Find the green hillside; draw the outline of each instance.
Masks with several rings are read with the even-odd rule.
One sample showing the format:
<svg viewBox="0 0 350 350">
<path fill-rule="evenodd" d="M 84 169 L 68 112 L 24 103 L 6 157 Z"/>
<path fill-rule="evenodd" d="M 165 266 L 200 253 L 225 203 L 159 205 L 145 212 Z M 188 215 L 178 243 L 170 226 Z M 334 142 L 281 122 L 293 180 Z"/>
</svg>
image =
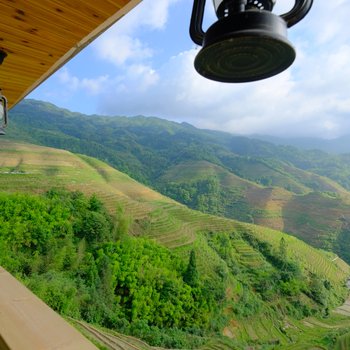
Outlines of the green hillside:
<svg viewBox="0 0 350 350">
<path fill-rule="evenodd" d="M 350 208 L 349 203 L 349 195 L 345 190 L 330 181 L 313 174 L 303 173 L 304 178 L 318 178 L 325 184 L 333 185 L 332 191 L 316 191 L 312 191 L 286 175 L 284 180 L 294 190 L 290 191 L 277 186 L 269 186 L 245 179 L 249 176 L 238 176 L 221 166 L 204 161 L 194 161 L 190 162 L 184 162 L 169 169 L 158 181 L 161 192 L 195 209 L 247 222 L 251 222 L 293 234 L 313 245 L 337 252 L 345 259 L 349 259 L 348 250 L 349 244 L 347 238 L 347 214 Z M 248 174 L 264 174 L 264 170 L 257 166 L 245 168 Z M 298 174 L 300 170 L 294 169 L 294 173 Z M 293 171 L 289 167 L 290 174 Z"/>
<path fill-rule="evenodd" d="M 206 161 L 194 161 L 192 162 L 185 162 L 171 168 L 158 180 L 161 191 L 170 197 L 182 202 L 192 208 L 202 211 L 261 225 L 291 233 L 315 246 L 320 245 L 324 248 L 338 252 L 348 259 L 345 247 L 340 248 L 340 239 L 347 223 L 347 214 L 350 208 L 348 193 L 339 187 L 336 192 L 306 190 L 299 184 L 299 189 L 305 192 L 297 194 L 280 187 L 262 185 L 234 174 L 221 166 L 215 165 Z M 258 169 L 251 169 L 252 174 L 260 173 Z M 348 245 L 345 240 L 342 245 Z"/>
<path fill-rule="evenodd" d="M 11 123 L 6 137 L 63 149 L 98 158 L 146 185 L 190 207 L 204 212 L 265 226 L 290 233 L 317 247 L 333 251 L 350 262 L 349 206 L 350 202 L 350 168 L 348 156 L 337 156 L 318 151 L 304 151 L 288 146 L 277 146 L 270 143 L 220 132 L 197 129 L 186 123 L 179 124 L 157 118 L 135 117 L 116 117 L 87 116 L 58 108 L 50 104 L 27 99 L 10 111 Z"/>
<path fill-rule="evenodd" d="M 319 191 L 344 192 L 340 185 L 316 175 L 318 166 L 324 163 L 324 171 L 331 170 L 336 173 L 340 170 L 349 173 L 350 169 L 346 164 L 341 164 L 341 159 L 322 152 L 313 151 L 308 152 L 289 147 L 279 147 L 269 143 L 215 131 L 201 130 L 185 123 L 180 124 L 156 118 L 144 117 L 115 117 L 89 116 L 64 110 L 48 103 L 32 100 L 26 100 L 11 110 L 12 124 L 9 128 L 9 137 L 66 149 L 79 153 L 87 154 L 106 161 L 139 180 L 152 183 L 170 167 L 186 161 L 204 160 L 224 167 L 237 175 L 259 183 L 282 187 L 297 193 L 313 190 Z M 304 171 L 310 170 L 316 173 L 309 173 Z M 346 183 L 341 184 L 350 189 Z"/>
<path fill-rule="evenodd" d="M 143 339 L 151 345 L 176 348 L 195 348 L 204 350 L 225 349 L 303 349 L 331 349 L 347 342 L 342 336 L 350 331 L 350 317 L 331 311 L 343 303 L 347 294 L 345 282 L 350 272 L 350 267 L 336 255 L 315 249 L 295 238 L 273 230 L 192 210 L 146 187 L 102 162 L 92 158 L 50 148 L 12 142 L 0 139 L 0 188 L 0 244 L 2 251 L 0 263 L 23 281 L 53 307 L 65 316 L 92 322 L 98 330 L 103 326 Z M 119 348 L 147 349 L 146 345 L 131 338 L 122 338 Z M 222 179 L 258 188 L 263 187 L 242 179 L 232 179 L 230 174 Z M 118 341 L 111 335 L 97 336 L 96 331 L 89 329 L 90 336 L 110 342 Z M 63 192 L 58 188 L 84 192 L 87 197 Z M 104 211 L 97 198 L 101 198 L 108 212 Z"/>
</svg>

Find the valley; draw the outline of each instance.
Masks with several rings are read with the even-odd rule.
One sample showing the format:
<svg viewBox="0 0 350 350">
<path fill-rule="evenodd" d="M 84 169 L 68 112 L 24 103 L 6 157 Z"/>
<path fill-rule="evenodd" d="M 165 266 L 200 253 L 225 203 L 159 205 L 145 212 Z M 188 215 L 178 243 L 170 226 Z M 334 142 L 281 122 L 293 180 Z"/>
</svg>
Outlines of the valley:
<svg viewBox="0 0 350 350">
<path fill-rule="evenodd" d="M 11 137 L 17 140 L 64 149 L 97 158 L 166 196 L 202 212 L 264 226 L 289 233 L 316 247 L 335 252 L 350 263 L 349 211 L 350 207 L 350 166 L 348 155 L 334 155 L 315 150 L 302 150 L 287 146 L 278 146 L 267 142 L 210 130 L 201 130 L 185 123 L 180 124 L 156 118 L 139 116 L 133 118 L 119 117 L 87 116 L 61 109 L 53 105 L 33 100 L 25 100 L 12 110 L 12 123 L 9 128 Z"/>
<path fill-rule="evenodd" d="M 136 295 L 125 300 L 122 313 L 126 323 L 116 322 L 115 329 L 143 339 L 154 346 L 192 348 L 204 350 L 229 349 L 345 349 L 350 329 L 350 317 L 331 311 L 343 303 L 348 295 L 345 283 L 350 274 L 350 266 L 335 254 L 316 249 L 294 237 L 272 229 L 193 210 L 143 185 L 99 160 L 57 149 L 0 139 L 0 185 L 3 203 L 21 203 L 27 193 L 29 203 L 41 201 L 52 207 L 51 201 L 72 203 L 68 208 L 80 197 L 59 193 L 63 190 L 83 192 L 89 202 L 94 203 L 93 195 L 100 199 L 115 223 L 114 232 L 127 232 L 129 238 L 100 241 L 99 237 L 88 236 L 84 239 L 94 239 L 85 248 L 97 265 L 101 266 L 101 256 L 105 256 L 106 264 L 118 264 L 113 266 L 124 266 L 123 259 L 131 254 L 135 256 L 134 269 L 127 265 L 115 275 L 119 279 L 118 289 L 112 288 L 118 300 L 124 300 L 126 288 L 135 288 L 142 294 L 153 285 L 153 292 L 163 296 L 166 290 L 154 281 L 163 279 L 172 285 L 174 296 L 182 299 L 191 289 L 203 305 L 191 306 L 201 310 L 193 321 L 193 327 L 159 326 L 163 321 L 153 319 L 145 310 L 130 317 L 128 305 L 146 310 L 158 299 L 151 299 L 145 304 Z M 76 279 L 84 268 L 81 262 L 83 232 L 64 237 L 57 236 L 50 244 L 58 249 L 54 255 L 62 257 L 62 262 L 52 260 L 51 253 L 44 250 L 46 239 L 39 230 L 35 239 L 43 243 L 26 243 L 21 251 L 13 241 L 7 239 L 6 220 L 4 215 L 0 230 L 2 252 L 1 263 L 46 300 L 50 294 L 40 287 L 50 274 L 74 287 L 63 292 L 75 295 L 73 299 L 84 309 L 76 294 L 81 287 Z M 103 345 L 122 349 L 149 349 L 144 343 L 117 335 L 122 340 L 115 346 L 113 336 L 97 334 L 93 327 L 111 325 L 111 321 L 97 318 L 97 314 L 89 317 L 94 325 L 86 326 L 90 335 L 95 332 L 95 338 L 103 337 Z M 65 317 L 86 318 L 76 307 L 55 303 L 45 300 Z M 183 278 L 191 251 L 195 252 L 198 277 L 185 283 Z M 125 271 L 136 278 L 130 285 L 119 284 Z M 22 209 L 23 220 L 14 225 L 20 232 L 25 229 L 25 214 L 27 209 Z M 244 183 L 247 187 L 260 188 L 253 181 L 234 178 L 237 183 Z M 63 225 L 71 225 L 78 212 L 72 212 L 72 218 Z M 111 299 L 99 289 L 104 303 Z M 115 245 L 119 255 L 113 255 L 109 249 Z M 28 264 L 28 254 L 38 257 Z M 11 263 L 13 256 L 20 257 L 17 264 Z M 136 261 L 149 261 L 142 268 Z M 33 218 L 36 208 L 24 207 L 29 209 Z M 90 210 L 102 210 L 97 203 Z M 163 254 L 162 264 L 155 254 Z M 227 173 L 226 184 L 233 177 Z M 148 276 L 148 282 L 143 282 L 143 276 Z M 66 297 L 62 294 L 62 303 Z M 163 310 L 160 303 L 158 309 Z"/>
</svg>

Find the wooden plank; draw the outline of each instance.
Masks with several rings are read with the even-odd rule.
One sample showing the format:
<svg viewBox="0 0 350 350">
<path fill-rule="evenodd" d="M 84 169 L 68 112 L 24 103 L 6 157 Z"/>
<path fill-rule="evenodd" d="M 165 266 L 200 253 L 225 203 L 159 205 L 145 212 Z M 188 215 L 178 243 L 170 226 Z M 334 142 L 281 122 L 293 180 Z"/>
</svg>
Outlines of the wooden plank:
<svg viewBox="0 0 350 350">
<path fill-rule="evenodd" d="M 55 60 L 54 54 L 42 47 L 33 46 L 28 48 L 28 46 L 24 47 L 22 45 L 14 43 L 14 42 L 6 46 L 11 50 L 7 58 L 11 57 L 11 60 L 15 60 L 23 58 L 26 59 L 31 60 L 34 58 L 40 64 L 44 63 L 46 64 L 50 64 L 56 60 L 60 55 L 57 52 Z"/>
<path fill-rule="evenodd" d="M 51 11 L 43 9 L 41 6 L 37 8 L 30 8 L 16 9 L 13 7 L 0 3 L 0 11 L 2 15 L 2 22 L 6 25 L 20 29 L 20 30 L 36 32 L 38 35 L 42 31 L 49 32 L 53 34 L 64 33 L 63 38 L 69 33 L 68 38 L 72 39 L 72 34 L 76 39 L 88 33 L 101 23 L 104 19 L 93 18 L 95 19 L 87 21 L 86 17 L 81 15 L 71 16 L 71 21 L 66 14 L 61 14 L 54 10 Z"/>
<path fill-rule="evenodd" d="M 111 15 L 119 10 L 129 2 L 128 0 L 111 2 L 103 1 L 94 2 L 82 0 L 76 0 L 72 1 L 68 0 L 43 0 L 40 2 L 40 6 L 33 7 L 27 0 L 18 0 L 14 3 L 7 4 L 15 11 L 19 10 L 22 11 L 27 15 L 42 17 L 42 11 L 48 12 L 50 16 L 54 16 L 56 19 L 59 14 L 61 19 L 69 21 L 75 24 L 84 21 L 95 27 L 110 17 Z"/>
<path fill-rule="evenodd" d="M 0 26 L 1 30 L 1 36 L 3 36 L 2 28 L 8 32 L 11 28 L 18 33 L 22 32 L 26 34 L 28 33 L 39 38 L 43 37 L 45 39 L 52 40 L 56 40 L 66 45 L 68 45 L 75 41 L 79 41 L 80 37 L 75 33 L 70 33 L 67 29 L 61 30 L 55 29 L 54 23 L 47 26 L 41 21 L 42 28 L 40 27 L 38 22 L 28 23 L 23 22 L 18 20 L 14 20 L 8 17 L 4 16 L 1 18 L 1 22 Z M 19 40 L 21 37 L 19 34 Z"/>
<path fill-rule="evenodd" d="M 121 8 L 127 6 L 130 1 L 128 0 L 118 0 L 118 2 L 117 0 L 118 4 Z M 109 3 L 113 3 L 116 1 L 112 0 L 107 0 L 105 2 Z"/>
<path fill-rule="evenodd" d="M 13 29 L 9 27 L 2 26 L 1 34 L 2 36 L 0 40 L 2 46 L 5 48 L 12 43 L 17 43 L 23 46 L 23 48 L 30 47 L 38 47 L 45 48 L 49 52 L 57 51 L 55 52 L 65 52 L 68 45 L 64 45 L 61 41 L 56 38 L 51 36 L 50 39 L 35 35 L 25 32 Z"/>
<path fill-rule="evenodd" d="M 113 3 L 109 3 L 106 1 L 87 2 L 83 0 L 69 1 L 71 0 L 52 0 L 52 2 L 58 6 L 62 5 L 67 9 L 69 9 L 69 13 L 74 17 L 74 16 L 83 14 L 88 17 L 92 16 L 102 18 L 105 20 L 110 17 L 111 13 L 114 13 L 120 10 L 124 5 L 120 5 L 120 1 L 113 1 Z"/>
<path fill-rule="evenodd" d="M 19 1 L 20 5 L 19 4 L 20 11 L 24 15 L 17 15 L 23 20 L 28 22 L 35 23 L 36 20 L 40 20 L 44 19 L 48 22 L 52 22 L 54 19 L 54 24 L 59 27 L 74 28 L 80 27 L 80 29 L 86 30 L 90 30 L 98 25 L 104 20 L 109 17 L 101 18 L 96 17 L 92 14 L 89 16 L 83 13 L 72 14 L 70 7 L 59 6 L 55 6 L 55 3 L 52 1 L 42 1 L 39 7 L 34 8 L 26 6 L 27 2 L 23 1 Z M 72 1 L 73 4 L 76 0 Z"/>
<path fill-rule="evenodd" d="M 31 21 L 29 22 L 16 18 L 17 19 L 10 18 L 7 13 L 2 12 L 0 8 L 1 18 L 1 24 L 6 27 L 10 27 L 26 32 L 36 35 L 41 36 L 44 32 L 46 36 L 55 38 L 56 37 L 61 40 L 68 42 L 77 41 L 89 33 L 89 30 L 83 28 L 76 23 L 75 25 L 70 25 L 62 23 L 62 21 L 55 21 L 54 17 L 48 20 L 42 18 L 40 19 L 36 18 L 36 19 L 31 18 Z"/>
<path fill-rule="evenodd" d="M 8 76 L 7 78 L 11 78 L 11 87 L 14 88 L 17 86 L 26 86 L 34 81 L 37 74 L 40 74 L 40 72 L 37 72 L 33 71 L 30 77 L 30 73 L 25 76 L 21 77 L 22 76 L 14 76 L 10 77 Z M 6 89 L 3 90 L 3 93 L 6 95 L 8 92 L 9 91 L 7 87 Z M 6 79 L 6 77 L 6 76 L 1 77 L 5 79 Z"/>
</svg>

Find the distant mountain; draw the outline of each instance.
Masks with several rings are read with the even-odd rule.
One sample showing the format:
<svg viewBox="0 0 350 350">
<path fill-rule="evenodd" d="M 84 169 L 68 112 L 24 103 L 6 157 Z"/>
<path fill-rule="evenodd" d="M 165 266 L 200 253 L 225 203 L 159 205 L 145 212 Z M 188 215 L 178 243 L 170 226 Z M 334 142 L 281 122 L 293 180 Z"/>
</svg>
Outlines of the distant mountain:
<svg viewBox="0 0 350 350">
<path fill-rule="evenodd" d="M 306 151 L 289 146 L 278 146 L 268 142 L 216 131 L 198 129 L 186 123 L 181 124 L 160 119 L 140 116 L 131 118 L 121 117 L 88 116 L 61 109 L 51 104 L 32 100 L 26 100 L 11 110 L 11 124 L 8 130 L 8 137 L 67 150 L 98 158 L 168 196 L 193 208 L 209 213 L 263 225 L 290 233 L 316 246 L 335 251 L 350 262 L 349 212 L 350 208 L 350 155 L 332 155 L 318 150 Z"/>
<path fill-rule="evenodd" d="M 350 153 L 350 135 L 345 135 L 341 137 L 333 139 L 326 139 L 306 137 L 294 138 L 281 138 L 273 136 L 261 135 L 252 135 L 253 138 L 272 143 L 276 145 L 280 145 L 291 146 L 306 150 L 319 150 L 330 153 L 337 154 L 343 154 Z"/>
</svg>

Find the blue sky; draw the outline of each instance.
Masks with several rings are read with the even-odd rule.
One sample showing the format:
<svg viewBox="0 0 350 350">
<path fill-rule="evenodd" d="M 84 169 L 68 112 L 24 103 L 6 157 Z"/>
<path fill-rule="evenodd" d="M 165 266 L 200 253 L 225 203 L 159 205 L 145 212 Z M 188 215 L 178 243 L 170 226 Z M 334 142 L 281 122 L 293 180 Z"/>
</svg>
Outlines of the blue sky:
<svg viewBox="0 0 350 350">
<path fill-rule="evenodd" d="M 193 67 L 193 60 L 199 48 L 191 42 L 188 33 L 192 2 L 188 0 L 144 0 L 136 8 L 97 39 L 27 97 L 51 102 L 61 107 L 87 114 L 122 115 L 132 116 L 137 115 L 155 116 L 180 122 L 185 121 L 198 127 L 227 131 L 237 134 L 268 134 L 282 136 L 308 136 L 331 138 L 350 133 L 350 29 L 349 24 L 350 0 L 315 0 L 310 13 L 304 20 L 289 30 L 289 38 L 297 50 L 297 59 L 291 68 L 279 75 L 263 81 L 243 84 L 223 84 L 207 80 L 197 74 Z M 287 12 L 295 2 L 291 0 L 277 0 L 275 13 Z M 207 0 L 206 24 L 211 24 L 215 18 L 212 8 L 211 0 Z"/>
</svg>

